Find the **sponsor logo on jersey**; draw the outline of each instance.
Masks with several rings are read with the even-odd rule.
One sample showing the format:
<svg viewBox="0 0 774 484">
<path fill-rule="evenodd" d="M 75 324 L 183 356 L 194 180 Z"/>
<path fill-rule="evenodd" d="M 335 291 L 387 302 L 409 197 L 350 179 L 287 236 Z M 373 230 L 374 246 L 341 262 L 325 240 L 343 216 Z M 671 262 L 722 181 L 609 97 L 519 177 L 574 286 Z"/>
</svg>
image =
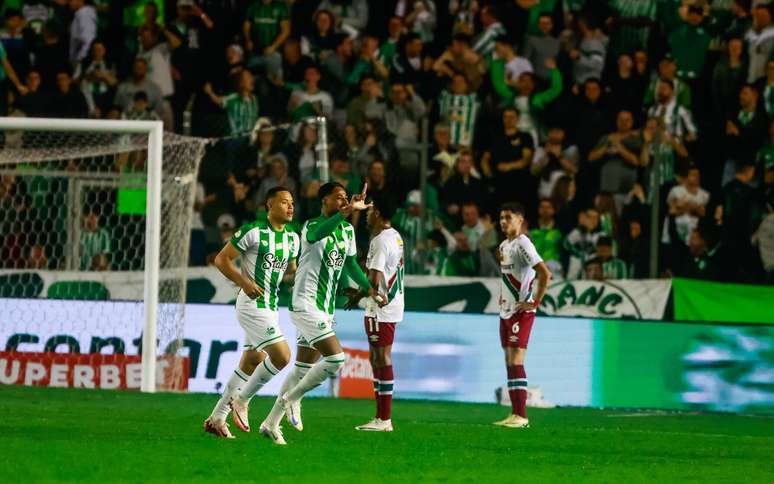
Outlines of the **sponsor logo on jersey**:
<svg viewBox="0 0 774 484">
<path fill-rule="evenodd" d="M 238 237 L 237 238 L 241 236 L 241 230 L 237 230 L 234 234 L 234 237 Z"/>
<path fill-rule="evenodd" d="M 343 253 L 338 250 L 334 249 L 327 253 L 326 261 L 326 265 L 335 269 L 338 270 L 342 268 L 344 264 L 344 258 Z"/>
<path fill-rule="evenodd" d="M 271 253 L 266 253 L 263 257 L 263 262 L 261 266 L 262 270 L 283 271 L 283 272 L 287 269 L 288 263 L 288 259 L 281 259 L 277 258 L 275 254 Z"/>
</svg>

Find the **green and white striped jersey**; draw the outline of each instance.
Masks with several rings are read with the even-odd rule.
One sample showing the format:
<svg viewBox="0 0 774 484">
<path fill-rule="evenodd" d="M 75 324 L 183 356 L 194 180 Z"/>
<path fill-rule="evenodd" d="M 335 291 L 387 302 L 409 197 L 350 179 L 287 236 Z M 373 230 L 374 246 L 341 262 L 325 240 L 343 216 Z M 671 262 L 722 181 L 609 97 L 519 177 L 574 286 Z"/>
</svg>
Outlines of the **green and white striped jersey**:
<svg viewBox="0 0 774 484">
<path fill-rule="evenodd" d="M 439 108 L 440 116 L 449 123 L 451 132 L 451 143 L 456 146 L 460 146 L 471 147 L 473 140 L 474 128 L 477 115 L 480 104 L 475 93 L 464 95 L 455 95 L 444 89 L 439 96 Z"/>
<path fill-rule="evenodd" d="M 111 238 L 107 228 L 99 228 L 93 232 L 87 231 L 82 231 L 80 239 L 80 266 L 81 270 L 90 270 L 95 256 L 102 254 L 107 255 L 111 253 Z"/>
<path fill-rule="evenodd" d="M 236 135 L 248 133 L 252 130 L 258 118 L 259 108 L 257 99 L 253 94 L 245 97 L 235 92 L 222 97 L 222 108 L 226 111 L 229 122 L 231 135 Z"/>
<path fill-rule="evenodd" d="M 307 238 L 307 234 L 317 225 L 326 220 L 326 217 L 320 216 L 305 223 L 302 229 L 301 238 L 301 253 L 296 274 L 292 297 L 291 311 L 300 312 L 324 313 L 332 316 L 334 312 L 337 286 L 347 257 L 356 256 L 357 252 L 354 227 L 348 221 L 342 221 L 334 231 L 329 235 L 316 242 L 310 243 Z"/>
<path fill-rule="evenodd" d="M 276 231 L 268 221 L 259 221 L 242 226 L 232 237 L 231 243 L 242 255 L 241 269 L 244 276 L 254 280 L 263 291 L 263 295 L 256 299 L 257 308 L 277 311 L 278 304 L 279 287 L 289 263 L 299 255 L 300 247 L 299 235 L 286 228 L 282 231 Z"/>
</svg>

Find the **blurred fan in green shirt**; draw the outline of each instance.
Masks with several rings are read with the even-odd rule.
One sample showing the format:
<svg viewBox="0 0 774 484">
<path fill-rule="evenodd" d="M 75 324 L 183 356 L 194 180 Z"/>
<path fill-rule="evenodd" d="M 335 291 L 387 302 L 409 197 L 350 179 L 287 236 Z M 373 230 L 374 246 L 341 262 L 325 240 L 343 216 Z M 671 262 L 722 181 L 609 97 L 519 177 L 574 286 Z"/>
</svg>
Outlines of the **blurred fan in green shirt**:
<svg viewBox="0 0 774 484">
<path fill-rule="evenodd" d="M 530 237 L 536 249 L 543 259 L 553 274 L 563 274 L 561 262 L 561 249 L 562 235 L 555 223 L 555 205 L 551 199 L 545 198 L 540 201 L 538 208 L 538 222 L 537 227 L 530 230 Z"/>
</svg>

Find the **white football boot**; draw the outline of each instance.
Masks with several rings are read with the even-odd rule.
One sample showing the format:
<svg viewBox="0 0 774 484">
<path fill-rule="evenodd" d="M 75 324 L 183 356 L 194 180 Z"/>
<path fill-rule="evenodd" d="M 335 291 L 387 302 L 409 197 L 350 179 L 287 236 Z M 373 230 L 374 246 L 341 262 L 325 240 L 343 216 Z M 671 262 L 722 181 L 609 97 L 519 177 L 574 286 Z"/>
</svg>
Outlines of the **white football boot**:
<svg viewBox="0 0 774 484">
<path fill-rule="evenodd" d="M 205 420 L 203 428 L 207 432 L 217 436 L 217 437 L 229 439 L 233 439 L 235 438 L 230 432 L 228 425 L 224 420 L 218 421 L 213 419 L 210 417 Z"/>
<path fill-rule="evenodd" d="M 274 444 L 281 445 L 287 445 L 280 427 L 270 428 L 265 422 L 261 424 L 259 431 L 260 433 L 271 440 Z"/>
<path fill-rule="evenodd" d="M 228 403 L 232 411 L 232 419 L 234 423 L 238 428 L 244 432 L 250 432 L 249 422 L 248 415 L 248 405 L 240 403 L 239 399 L 233 399 Z"/>
<path fill-rule="evenodd" d="M 357 430 L 365 431 L 380 432 L 392 432 L 393 428 L 391 420 L 383 420 L 376 418 L 370 422 L 366 424 L 356 427 Z"/>
</svg>

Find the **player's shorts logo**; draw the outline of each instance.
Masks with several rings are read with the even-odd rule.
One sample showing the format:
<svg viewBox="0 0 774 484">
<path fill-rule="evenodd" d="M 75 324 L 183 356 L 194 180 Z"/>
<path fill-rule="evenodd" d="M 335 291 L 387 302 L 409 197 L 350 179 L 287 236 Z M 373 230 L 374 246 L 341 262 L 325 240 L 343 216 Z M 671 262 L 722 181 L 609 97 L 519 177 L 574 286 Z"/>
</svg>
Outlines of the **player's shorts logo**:
<svg viewBox="0 0 774 484">
<path fill-rule="evenodd" d="M 511 331 L 514 335 L 519 333 L 519 326 L 518 322 L 512 325 Z"/>
<path fill-rule="evenodd" d="M 274 327 L 269 327 L 267 330 L 267 334 L 271 335 L 275 334 L 276 330 Z"/>
<path fill-rule="evenodd" d="M 377 334 L 371 334 L 373 335 L 369 335 L 369 340 L 372 342 L 378 342 L 379 340 L 379 335 Z"/>
<path fill-rule="evenodd" d="M 327 323 L 325 322 L 322 322 L 318 323 L 318 328 L 321 330 L 323 330 L 327 328 Z"/>
</svg>

